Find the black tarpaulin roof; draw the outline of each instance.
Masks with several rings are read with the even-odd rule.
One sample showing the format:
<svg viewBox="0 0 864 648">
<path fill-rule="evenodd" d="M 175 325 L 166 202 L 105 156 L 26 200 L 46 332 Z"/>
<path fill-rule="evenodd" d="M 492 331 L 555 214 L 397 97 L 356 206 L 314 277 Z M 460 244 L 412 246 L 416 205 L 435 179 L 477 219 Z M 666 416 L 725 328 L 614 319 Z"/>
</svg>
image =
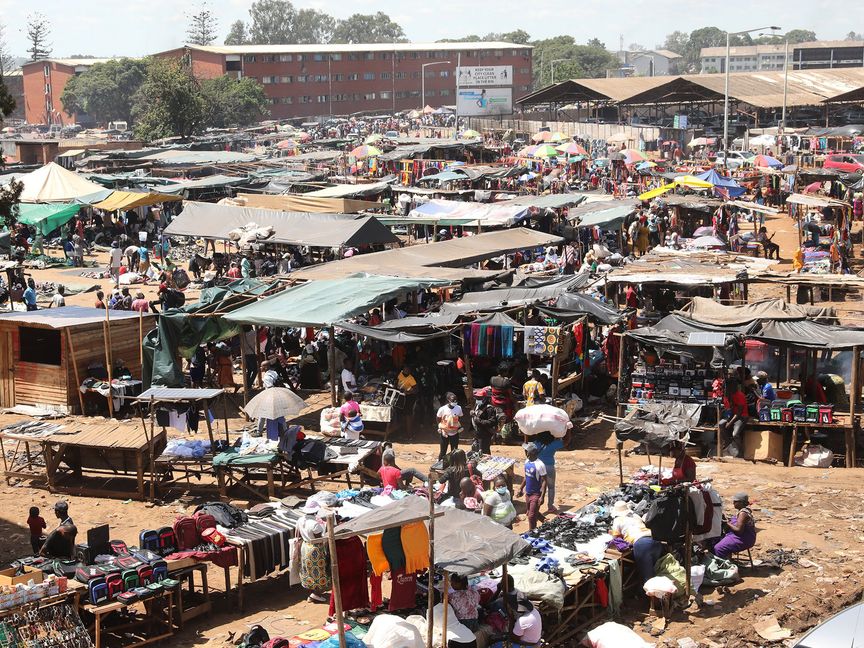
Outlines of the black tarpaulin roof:
<svg viewBox="0 0 864 648">
<path fill-rule="evenodd" d="M 617 441 L 629 440 L 644 443 L 653 449 L 664 448 L 675 442 L 689 440 L 689 430 L 699 424 L 702 405 L 676 402 L 672 403 L 658 403 L 643 403 L 625 418 L 617 422 L 614 427 Z"/>
<path fill-rule="evenodd" d="M 625 315 L 612 306 L 584 294 L 568 292 L 561 295 L 557 298 L 554 307 L 541 307 L 540 310 L 560 319 L 574 319 L 583 315 L 587 315 L 592 319 L 602 324 L 609 325 L 616 323 Z"/>
<path fill-rule="evenodd" d="M 725 327 L 700 323 L 671 313 L 653 326 L 643 327 L 627 331 L 625 335 L 653 348 L 660 354 L 671 353 L 693 357 L 712 358 L 712 365 L 721 364 L 724 359 L 727 364 L 738 357 L 738 338 L 754 330 L 755 324 Z M 724 343 L 722 347 L 694 346 L 690 344 L 690 333 L 725 333 Z"/>
<path fill-rule="evenodd" d="M 782 346 L 795 346 L 804 348 L 837 350 L 850 349 L 856 346 L 864 346 L 864 330 L 847 328 L 839 326 L 826 325 L 806 320 L 798 321 L 776 321 L 766 322 L 759 331 L 747 337 L 771 344 Z"/>
</svg>

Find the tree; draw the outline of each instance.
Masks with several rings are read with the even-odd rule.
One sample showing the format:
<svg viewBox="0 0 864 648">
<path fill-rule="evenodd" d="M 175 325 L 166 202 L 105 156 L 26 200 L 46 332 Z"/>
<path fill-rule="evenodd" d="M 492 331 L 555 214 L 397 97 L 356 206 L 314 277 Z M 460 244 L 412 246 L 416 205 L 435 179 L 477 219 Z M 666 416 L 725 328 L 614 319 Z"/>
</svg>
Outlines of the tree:
<svg viewBox="0 0 864 648">
<path fill-rule="evenodd" d="M 689 41 L 689 37 L 687 33 L 680 31 L 674 31 L 667 35 L 661 48 L 669 50 L 683 56 L 686 52 Z"/>
<path fill-rule="evenodd" d="M 246 24 L 241 20 L 237 20 L 232 24 L 224 42 L 225 45 L 241 45 L 248 44 L 248 40 L 246 30 Z"/>
<path fill-rule="evenodd" d="M 617 67 L 618 63 L 617 58 L 594 39 L 593 43 L 586 45 L 577 45 L 572 36 L 563 35 L 533 42 L 534 50 L 533 61 L 546 61 L 546 65 L 534 65 L 534 78 L 535 88 L 551 84 L 552 78 L 552 61 L 556 61 L 554 65 L 556 82 L 568 78 L 586 77 L 591 78 L 605 77 L 607 70 Z"/>
<path fill-rule="evenodd" d="M 530 40 L 530 35 L 525 31 L 521 29 L 517 29 L 513 31 L 487 35 L 483 40 L 505 42 L 517 44 L 528 44 Z"/>
<path fill-rule="evenodd" d="M 845 40 L 864 40 L 864 33 L 858 33 L 854 31 L 849 31 L 845 37 Z"/>
<path fill-rule="evenodd" d="M 250 6 L 251 26 L 249 30 L 250 42 L 257 44 L 285 44 L 294 42 L 294 35 L 293 28 L 296 12 L 292 3 L 287 0 L 258 0 Z"/>
<path fill-rule="evenodd" d="M 205 46 L 211 45 L 217 39 L 218 19 L 216 16 L 208 7 L 206 1 L 200 4 L 196 12 L 191 14 L 187 14 L 188 25 L 186 35 L 187 42 L 194 45 Z"/>
<path fill-rule="evenodd" d="M 30 55 L 30 59 L 34 61 L 48 58 L 51 54 L 51 48 L 48 39 L 50 32 L 50 23 L 46 17 L 38 12 L 27 16 L 27 35 L 30 45 L 27 51 Z"/>
<path fill-rule="evenodd" d="M 587 42 L 587 46 L 590 47 L 598 48 L 606 50 L 605 44 L 596 37 L 591 39 Z"/>
<path fill-rule="evenodd" d="M 0 23 L 0 76 L 12 70 L 16 67 L 14 58 L 10 54 L 6 37 L 6 29 L 4 24 Z"/>
<path fill-rule="evenodd" d="M 222 128 L 237 126 L 246 126 L 259 122 L 268 115 L 267 98 L 263 88 L 257 81 L 248 77 L 239 80 L 226 76 L 201 81 L 201 91 L 204 102 L 204 122 L 207 127 Z"/>
<path fill-rule="evenodd" d="M 11 228 L 16 223 L 18 214 L 18 205 L 23 187 L 23 183 L 13 180 L 6 184 L 0 185 L 0 218 L 7 228 Z M 2 74 L 0 74 L 0 124 L 4 123 L 3 119 L 13 112 L 16 106 L 16 101 L 9 92 L 3 80 Z M 4 162 L 0 155 L 0 168 Z"/>
<path fill-rule="evenodd" d="M 646 51 L 646 47 L 638 43 L 631 43 L 628 47 L 628 51 L 635 52 L 642 52 Z"/>
<path fill-rule="evenodd" d="M 331 40 L 332 43 L 381 43 L 406 42 L 404 29 L 383 12 L 379 11 L 375 14 L 354 14 L 346 19 L 338 21 Z"/>
<path fill-rule="evenodd" d="M 328 14 L 312 9 L 301 9 L 296 14 L 293 26 L 293 37 L 292 42 L 306 44 L 329 43 L 336 26 L 336 20 Z"/>
<path fill-rule="evenodd" d="M 145 140 L 152 140 L 175 136 L 187 138 L 201 131 L 205 121 L 205 104 L 199 81 L 194 77 L 190 68 L 177 59 L 151 59 L 147 66 L 147 76 L 135 96 L 133 112 L 136 136 Z"/>
<path fill-rule="evenodd" d="M 90 115 L 99 123 L 105 123 L 116 120 L 132 121 L 135 95 L 141 87 L 147 75 L 147 64 L 144 60 L 124 58 L 95 64 L 79 75 L 71 77 L 65 86 L 61 99 L 65 112 L 69 114 L 86 113 Z"/>
</svg>

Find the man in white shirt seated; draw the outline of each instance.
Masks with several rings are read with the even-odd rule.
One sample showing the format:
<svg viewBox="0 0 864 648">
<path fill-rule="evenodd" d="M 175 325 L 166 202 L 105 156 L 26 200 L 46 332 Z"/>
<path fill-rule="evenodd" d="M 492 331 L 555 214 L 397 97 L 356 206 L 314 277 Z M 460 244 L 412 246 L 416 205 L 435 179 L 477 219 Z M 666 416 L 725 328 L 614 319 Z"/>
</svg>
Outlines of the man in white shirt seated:
<svg viewBox="0 0 864 648">
<path fill-rule="evenodd" d="M 341 386 L 344 393 L 352 393 L 356 391 L 356 378 L 353 372 L 353 362 L 350 358 L 346 358 L 343 362 L 343 368 L 341 374 Z"/>
</svg>

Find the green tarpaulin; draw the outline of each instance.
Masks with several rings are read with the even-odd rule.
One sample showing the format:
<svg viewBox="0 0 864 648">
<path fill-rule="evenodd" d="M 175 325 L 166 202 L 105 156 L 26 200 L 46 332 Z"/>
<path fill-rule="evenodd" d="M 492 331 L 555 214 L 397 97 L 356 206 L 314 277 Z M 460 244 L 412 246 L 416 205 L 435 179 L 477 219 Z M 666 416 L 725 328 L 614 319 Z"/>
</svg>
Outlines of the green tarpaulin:
<svg viewBox="0 0 864 648">
<path fill-rule="evenodd" d="M 242 325 L 226 321 L 222 316 L 194 317 L 190 315 L 212 312 L 216 307 L 223 308 L 230 307 L 230 299 L 239 302 L 250 294 L 259 294 L 268 289 L 268 285 L 254 279 L 240 279 L 226 286 L 205 289 L 201 293 L 199 302 L 176 309 L 169 310 L 158 315 L 158 326 L 145 336 L 142 378 L 146 388 L 155 385 L 170 387 L 182 387 L 185 383 L 182 367 L 178 362 L 178 357 L 191 358 L 198 345 L 230 338 L 240 333 Z"/>
<path fill-rule="evenodd" d="M 76 215 L 81 207 L 81 204 L 55 204 L 21 203 L 19 207 L 18 221 L 34 227 L 45 236 L 47 236 Z"/>
<path fill-rule="evenodd" d="M 364 313 L 390 299 L 409 292 L 437 285 L 448 285 L 449 281 L 360 274 L 337 280 L 320 280 L 294 286 L 282 292 L 226 314 L 223 318 L 229 322 L 267 326 L 286 327 L 312 326 L 317 327 L 328 326 Z"/>
</svg>

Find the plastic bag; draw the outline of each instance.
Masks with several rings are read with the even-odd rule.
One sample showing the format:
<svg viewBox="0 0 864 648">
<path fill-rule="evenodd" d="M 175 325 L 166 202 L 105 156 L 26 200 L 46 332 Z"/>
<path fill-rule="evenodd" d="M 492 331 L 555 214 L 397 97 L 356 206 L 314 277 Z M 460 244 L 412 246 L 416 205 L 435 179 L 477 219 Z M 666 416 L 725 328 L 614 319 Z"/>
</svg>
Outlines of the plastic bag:
<svg viewBox="0 0 864 648">
<path fill-rule="evenodd" d="M 834 456 L 832 451 L 820 445 L 819 444 L 805 446 L 802 450 L 795 454 L 794 461 L 794 465 L 806 467 L 827 468 L 832 465 Z"/>
<path fill-rule="evenodd" d="M 322 434 L 332 436 L 341 436 L 341 425 L 339 417 L 339 409 L 334 407 L 323 408 L 320 417 L 320 429 Z"/>
<path fill-rule="evenodd" d="M 545 404 L 537 404 L 522 409 L 514 415 L 514 420 L 525 435 L 535 435 L 548 430 L 555 438 L 562 438 L 573 425 L 566 411 L 554 406 Z"/>
<path fill-rule="evenodd" d="M 599 626 L 588 632 L 586 638 L 591 648 L 650 648 L 654 645 L 646 642 L 631 629 L 618 623 L 610 622 L 606 622 Z"/>
<path fill-rule="evenodd" d="M 366 648 L 366 644 L 350 632 L 345 632 L 345 643 L 348 648 Z M 339 648 L 340 645 L 339 637 L 337 633 L 319 644 L 319 648 Z"/>
<path fill-rule="evenodd" d="M 737 565 L 728 560 L 719 558 L 712 555 L 706 555 L 701 564 L 705 567 L 703 584 L 714 587 L 721 585 L 727 585 L 737 583 L 740 579 Z"/>
<path fill-rule="evenodd" d="M 678 591 L 676 584 L 670 579 L 664 576 L 656 576 L 646 581 L 643 587 L 644 591 L 649 596 L 661 598 L 667 595 L 675 595 Z"/>
<path fill-rule="evenodd" d="M 703 583 L 705 574 L 705 567 L 702 565 L 693 565 L 691 568 L 691 588 L 693 592 L 697 592 Z"/>
</svg>

